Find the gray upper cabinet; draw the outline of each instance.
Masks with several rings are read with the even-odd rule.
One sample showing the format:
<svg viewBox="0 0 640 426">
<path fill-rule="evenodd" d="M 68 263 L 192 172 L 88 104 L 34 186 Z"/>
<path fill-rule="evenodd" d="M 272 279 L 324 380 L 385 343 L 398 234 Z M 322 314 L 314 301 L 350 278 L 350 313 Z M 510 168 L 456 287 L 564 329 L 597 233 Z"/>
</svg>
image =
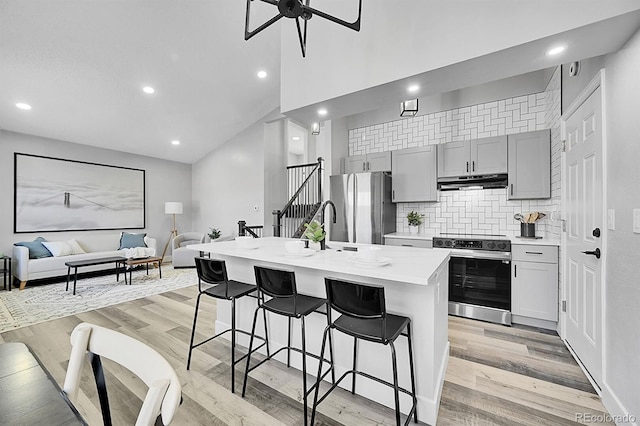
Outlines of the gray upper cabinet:
<svg viewBox="0 0 640 426">
<path fill-rule="evenodd" d="M 366 155 L 359 155 L 355 156 L 349 156 L 344 159 L 344 173 L 346 174 L 364 172 L 366 167 Z"/>
<path fill-rule="evenodd" d="M 372 153 L 364 155 L 350 156 L 345 158 L 344 165 L 344 173 L 357 173 L 364 172 L 387 171 L 391 171 L 391 154 L 390 150 L 385 152 L 377 153 Z"/>
<path fill-rule="evenodd" d="M 500 136 L 498 137 L 485 138 L 471 141 L 471 173 L 480 175 L 491 174 L 507 173 L 507 136 Z"/>
<path fill-rule="evenodd" d="M 392 202 L 414 202 L 437 201 L 437 180 L 436 176 L 437 160 L 437 150 L 435 145 L 392 151 Z"/>
<path fill-rule="evenodd" d="M 463 176 L 468 174 L 471 149 L 470 141 L 459 141 L 457 142 L 451 142 L 438 145 L 438 164 L 437 177 L 450 177 Z"/>
<path fill-rule="evenodd" d="M 550 129 L 539 131 L 508 135 L 508 199 L 537 199 L 550 198 L 551 194 L 551 142 Z"/>
<path fill-rule="evenodd" d="M 451 177 L 479 175 L 503 173 L 507 173 L 507 136 L 500 136 L 467 141 L 450 142 L 438 145 L 438 177 Z"/>
</svg>

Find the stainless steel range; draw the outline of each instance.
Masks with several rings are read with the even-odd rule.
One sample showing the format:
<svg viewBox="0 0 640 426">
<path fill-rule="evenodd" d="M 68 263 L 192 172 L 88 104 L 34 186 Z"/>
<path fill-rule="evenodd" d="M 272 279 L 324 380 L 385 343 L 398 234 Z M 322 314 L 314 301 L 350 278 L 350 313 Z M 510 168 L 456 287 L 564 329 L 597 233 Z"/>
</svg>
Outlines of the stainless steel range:
<svg viewBox="0 0 640 426">
<path fill-rule="evenodd" d="M 511 325 L 511 242 L 502 235 L 483 235 L 443 234 L 433 238 L 433 248 L 445 248 L 451 250 L 451 259 L 449 265 L 449 314 L 507 325 Z"/>
</svg>

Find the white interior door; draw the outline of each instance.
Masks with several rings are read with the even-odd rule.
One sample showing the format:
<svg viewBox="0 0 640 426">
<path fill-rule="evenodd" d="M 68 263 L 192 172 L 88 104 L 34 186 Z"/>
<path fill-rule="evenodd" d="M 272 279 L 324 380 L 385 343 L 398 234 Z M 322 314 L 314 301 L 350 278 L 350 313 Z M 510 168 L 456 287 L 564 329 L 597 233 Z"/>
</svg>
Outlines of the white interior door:
<svg viewBox="0 0 640 426">
<path fill-rule="evenodd" d="M 566 250 L 565 264 L 566 278 L 566 333 L 565 338 L 594 380 L 601 386 L 602 370 L 602 283 L 601 279 L 602 265 L 603 199 L 602 152 L 602 108 L 601 89 L 599 86 L 572 115 L 566 119 L 566 160 L 565 164 L 566 188 L 565 206 L 567 211 Z"/>
</svg>

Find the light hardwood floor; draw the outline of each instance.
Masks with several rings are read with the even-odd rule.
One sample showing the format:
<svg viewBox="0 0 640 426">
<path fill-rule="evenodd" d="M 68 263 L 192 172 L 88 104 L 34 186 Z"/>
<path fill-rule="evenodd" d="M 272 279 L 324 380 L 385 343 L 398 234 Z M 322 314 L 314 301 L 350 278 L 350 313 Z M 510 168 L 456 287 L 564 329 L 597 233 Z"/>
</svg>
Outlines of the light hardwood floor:
<svg viewBox="0 0 640 426">
<path fill-rule="evenodd" d="M 117 330 L 145 342 L 160 352 L 175 368 L 183 385 L 183 402 L 175 420 L 175 425 L 302 425 L 301 384 L 300 373 L 272 360 L 250 374 L 246 399 L 239 397 L 244 369 L 238 364 L 235 396 L 230 391 L 230 350 L 228 340 L 218 339 L 195 350 L 190 371 L 185 369 L 190 333 L 197 290 L 194 286 L 0 334 L 0 341 L 21 341 L 30 345 L 58 382 L 63 383 L 70 350 L 69 333 L 79 322 L 87 321 Z M 576 424 L 576 413 L 602 414 L 606 412 L 597 395 L 560 340 L 559 336 L 521 327 L 509 327 L 450 317 L 449 332 L 451 351 L 437 425 L 553 425 Z M 390 425 L 395 423 L 393 411 L 344 391 L 337 391 L 321 405 L 317 425 Z M 114 425 L 133 425 L 146 387 L 128 372 L 106 360 L 105 365 Z M 90 425 L 103 424 L 91 371 L 87 366 L 77 406 Z M 198 327 L 200 338 L 212 334 L 216 302 L 203 297 Z"/>
</svg>

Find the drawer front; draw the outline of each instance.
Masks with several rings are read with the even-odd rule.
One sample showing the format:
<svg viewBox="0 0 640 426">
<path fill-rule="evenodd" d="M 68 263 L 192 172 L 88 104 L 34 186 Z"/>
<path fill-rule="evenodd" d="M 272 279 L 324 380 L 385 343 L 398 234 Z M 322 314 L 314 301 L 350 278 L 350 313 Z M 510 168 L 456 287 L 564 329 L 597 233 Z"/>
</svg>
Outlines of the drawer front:
<svg viewBox="0 0 640 426">
<path fill-rule="evenodd" d="M 432 248 L 432 240 L 409 239 L 399 238 L 385 238 L 385 245 L 398 246 L 412 247 L 427 248 Z"/>
<path fill-rule="evenodd" d="M 537 262 L 548 263 L 558 263 L 558 248 L 554 246 L 526 245 L 512 245 L 512 260 L 517 261 Z"/>
</svg>

